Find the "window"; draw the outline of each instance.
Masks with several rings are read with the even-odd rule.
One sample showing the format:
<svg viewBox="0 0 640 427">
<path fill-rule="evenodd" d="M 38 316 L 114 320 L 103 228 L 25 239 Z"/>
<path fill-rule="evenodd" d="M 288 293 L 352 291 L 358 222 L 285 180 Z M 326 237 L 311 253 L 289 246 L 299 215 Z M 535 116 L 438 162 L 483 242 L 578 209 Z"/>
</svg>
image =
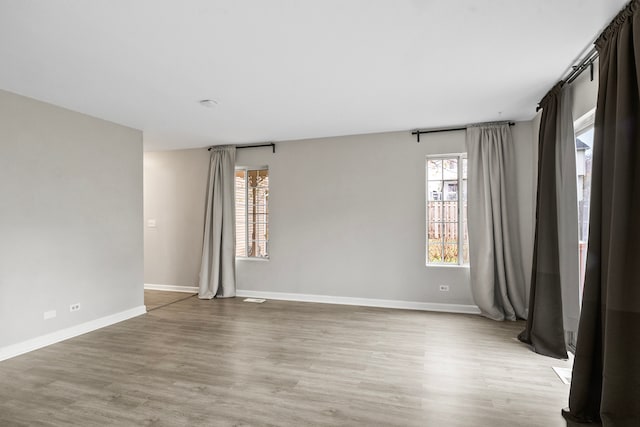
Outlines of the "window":
<svg viewBox="0 0 640 427">
<path fill-rule="evenodd" d="M 269 180 L 267 167 L 255 168 L 249 168 L 237 167 L 235 174 L 235 197 L 236 219 L 236 257 L 268 258 L 268 214 Z"/>
<path fill-rule="evenodd" d="M 469 264 L 469 251 L 467 229 L 467 164 L 466 153 L 437 156 L 427 156 L 426 163 L 426 185 L 427 189 L 426 224 L 427 228 L 426 261 L 427 265 L 456 265 Z"/>
<path fill-rule="evenodd" d="M 580 272 L 579 293 L 579 300 L 582 301 L 582 297 L 586 265 L 587 246 L 589 227 L 589 211 L 592 167 L 594 131 L 594 119 L 595 109 L 578 119 L 574 124 L 576 139 L 576 160 L 578 213 L 579 263 Z"/>
</svg>

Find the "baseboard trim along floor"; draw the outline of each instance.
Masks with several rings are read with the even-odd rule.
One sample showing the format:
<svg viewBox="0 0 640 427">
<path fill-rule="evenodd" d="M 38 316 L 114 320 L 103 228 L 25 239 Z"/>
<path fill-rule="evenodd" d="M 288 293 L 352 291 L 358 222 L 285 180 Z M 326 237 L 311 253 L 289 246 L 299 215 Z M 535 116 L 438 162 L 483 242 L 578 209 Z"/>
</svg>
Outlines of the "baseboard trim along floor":
<svg viewBox="0 0 640 427">
<path fill-rule="evenodd" d="M 198 293 L 199 288 L 194 286 L 178 286 L 174 285 L 152 284 L 144 284 L 144 290 L 151 290 L 166 291 L 175 292 L 194 293 Z"/>
<path fill-rule="evenodd" d="M 0 361 L 12 358 L 31 351 L 35 350 L 87 333 L 146 313 L 146 307 L 143 305 L 137 307 L 93 320 L 34 338 L 25 341 L 0 348 Z"/>
<path fill-rule="evenodd" d="M 331 296 L 308 294 L 301 294 L 244 290 L 236 290 L 236 297 L 269 299 L 278 300 L 348 305 L 365 306 L 370 307 L 387 308 L 454 313 L 469 314 L 480 314 L 479 307 L 472 305 L 415 302 L 398 300 L 389 300 L 366 298 Z"/>
<path fill-rule="evenodd" d="M 236 292 L 236 297 L 268 299 L 290 301 L 321 303 L 344 305 L 349 305 L 373 307 L 402 309 L 467 314 L 479 314 L 481 313 L 478 307 L 474 305 L 417 302 L 397 300 L 390 300 L 367 298 L 332 296 L 312 294 L 303 294 L 245 290 L 238 289 Z M 152 290 L 193 293 L 197 293 L 199 289 L 195 287 L 157 284 L 145 284 L 143 289 Z"/>
</svg>

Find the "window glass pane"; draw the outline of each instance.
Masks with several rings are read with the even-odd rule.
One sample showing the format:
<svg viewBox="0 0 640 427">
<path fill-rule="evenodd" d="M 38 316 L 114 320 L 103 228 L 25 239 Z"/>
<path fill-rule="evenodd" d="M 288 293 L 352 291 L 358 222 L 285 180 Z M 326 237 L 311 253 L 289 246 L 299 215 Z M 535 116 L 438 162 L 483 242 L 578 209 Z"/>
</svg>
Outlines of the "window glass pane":
<svg viewBox="0 0 640 427">
<path fill-rule="evenodd" d="M 463 238 L 462 240 L 464 244 L 468 244 L 468 224 L 466 220 L 466 218 L 463 223 Z"/>
<path fill-rule="evenodd" d="M 443 200 L 442 189 L 443 191 L 443 182 L 441 181 L 429 181 L 428 184 L 428 200 L 431 201 L 436 201 Z"/>
<path fill-rule="evenodd" d="M 268 169 L 261 169 L 257 170 L 236 170 L 236 256 L 261 257 L 268 257 Z"/>
<path fill-rule="evenodd" d="M 462 260 L 463 264 L 469 264 L 469 251 L 468 236 L 467 219 L 468 215 L 467 208 L 467 181 L 465 178 L 462 182 L 463 188 L 461 196 L 462 210 L 462 216 L 463 226 L 462 230 L 463 234 L 462 238 L 463 248 Z M 466 164 L 466 159 L 464 159 L 464 160 Z"/>
<path fill-rule="evenodd" d="M 455 223 L 444 223 L 444 243 L 453 243 L 457 244 L 458 240 L 458 224 L 457 222 Z"/>
<path fill-rule="evenodd" d="M 443 229 L 443 223 L 431 222 L 429 223 L 428 224 L 428 236 L 429 242 L 435 241 L 434 242 L 443 240 L 442 239 Z"/>
<path fill-rule="evenodd" d="M 428 217 L 428 221 L 433 222 L 442 222 L 444 218 L 443 217 L 443 202 L 428 202 L 428 211 L 427 213 Z"/>
<path fill-rule="evenodd" d="M 442 202 L 443 222 L 458 222 L 458 205 L 457 201 L 448 201 Z"/>
<path fill-rule="evenodd" d="M 580 277 L 579 296 L 581 302 L 584 283 L 584 276 L 586 268 L 587 245 L 589 228 L 589 212 L 591 185 L 593 150 L 594 128 L 590 127 L 579 134 L 576 139 L 576 165 L 577 181 L 578 217 Z"/>
<path fill-rule="evenodd" d="M 267 181 L 265 171 L 250 171 L 250 176 L 253 186 L 250 187 L 247 213 L 249 229 L 249 249 L 248 247 L 249 256 L 259 257 L 263 257 L 267 256 L 266 250 L 267 234 L 266 221 L 267 223 L 267 203 L 268 191 L 265 186 Z"/>
<path fill-rule="evenodd" d="M 443 177 L 444 180 L 457 180 L 458 174 L 458 158 L 453 158 L 451 159 L 442 159 Z"/>
<path fill-rule="evenodd" d="M 268 172 L 267 168 L 262 170 L 248 170 L 248 179 L 249 187 L 259 187 L 266 188 L 268 185 Z"/>
<path fill-rule="evenodd" d="M 443 247 L 441 243 L 437 242 L 429 243 L 428 252 L 428 263 L 441 263 L 443 258 Z"/>
<path fill-rule="evenodd" d="M 468 243 L 465 243 L 463 246 L 463 262 L 464 264 L 468 264 L 469 262 L 469 247 Z"/>
<path fill-rule="evenodd" d="M 467 160 L 460 155 L 453 155 L 449 158 L 438 158 L 426 159 L 427 169 L 427 255 L 427 263 L 436 263 L 458 264 L 462 262 L 468 262 L 468 244 L 466 228 L 467 186 L 466 178 L 467 170 Z M 460 221 L 463 221 L 463 229 L 460 228 Z M 461 173 L 463 179 L 458 178 Z M 459 251 L 463 252 L 459 258 Z M 460 208 L 462 202 L 462 213 Z"/>
<path fill-rule="evenodd" d="M 442 183 L 443 189 L 443 200 L 448 201 L 457 201 L 458 195 L 458 180 L 451 180 L 449 181 L 445 181 Z"/>
<path fill-rule="evenodd" d="M 468 214 L 467 209 L 467 204 L 466 201 L 463 205 L 463 209 L 462 210 L 463 216 L 462 220 L 464 223 L 465 225 L 467 222 L 467 218 Z M 467 239 L 466 235 L 465 237 L 465 241 Z M 466 229 L 466 224 L 465 226 L 465 231 Z"/>
<path fill-rule="evenodd" d="M 447 263 L 457 264 L 458 262 L 458 245 L 456 244 L 449 244 L 445 243 L 444 248 L 444 258 L 442 262 Z"/>
<path fill-rule="evenodd" d="M 246 247 L 246 220 L 245 216 L 246 210 L 246 184 L 245 180 L 246 172 L 245 170 L 236 170 L 235 177 L 235 194 L 236 238 L 236 256 L 241 257 L 247 256 Z"/>
<path fill-rule="evenodd" d="M 465 178 L 462 182 L 462 186 L 463 186 L 462 190 L 462 194 L 461 195 L 463 203 L 464 201 L 464 206 L 466 210 L 467 192 L 467 181 Z"/>
<path fill-rule="evenodd" d="M 442 160 L 428 160 L 427 162 L 428 180 L 441 180 L 442 178 Z"/>
</svg>

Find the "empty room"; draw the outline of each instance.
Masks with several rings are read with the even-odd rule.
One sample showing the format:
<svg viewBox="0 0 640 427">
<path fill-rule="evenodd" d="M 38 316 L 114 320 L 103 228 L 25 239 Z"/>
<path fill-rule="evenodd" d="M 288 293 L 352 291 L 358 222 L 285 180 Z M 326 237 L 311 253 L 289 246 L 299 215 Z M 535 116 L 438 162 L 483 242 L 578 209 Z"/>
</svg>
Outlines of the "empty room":
<svg viewBox="0 0 640 427">
<path fill-rule="evenodd" d="M 117 0 L 0 0 L 0 426 L 541 426 L 640 426 L 640 271 L 633 266 L 640 257 L 640 178 L 640 0 L 497 1 L 359 0 Z"/>
</svg>

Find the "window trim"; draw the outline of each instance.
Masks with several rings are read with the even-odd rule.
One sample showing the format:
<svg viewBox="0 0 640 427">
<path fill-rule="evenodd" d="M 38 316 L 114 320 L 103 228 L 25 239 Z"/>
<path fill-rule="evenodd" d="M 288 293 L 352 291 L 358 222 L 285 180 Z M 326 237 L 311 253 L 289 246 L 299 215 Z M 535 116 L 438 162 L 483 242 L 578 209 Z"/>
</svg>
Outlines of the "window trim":
<svg viewBox="0 0 640 427">
<path fill-rule="evenodd" d="M 574 121 L 574 134 L 576 138 L 581 134 L 588 130 L 590 128 L 595 126 L 595 114 L 596 108 L 593 108 Z"/>
<path fill-rule="evenodd" d="M 248 183 L 248 171 L 253 170 L 265 170 L 269 171 L 269 166 L 267 165 L 254 166 L 240 165 L 235 165 L 234 172 L 234 176 L 237 171 L 245 171 L 245 199 L 244 220 L 246 232 L 245 233 L 245 253 L 248 254 L 249 242 L 249 234 L 247 226 L 248 224 L 248 192 L 249 188 Z M 269 242 L 269 237 L 266 241 L 267 254 L 265 257 L 251 256 L 246 255 L 244 256 L 235 256 L 236 260 L 263 261 L 267 261 L 270 259 Z M 235 194 L 236 188 L 234 178 L 234 206 L 235 208 L 236 198 Z M 270 214 L 267 217 L 267 224 L 269 224 L 269 220 Z M 267 199 L 267 212 L 268 210 L 269 203 Z M 237 229 L 233 231 L 237 231 Z"/>
<path fill-rule="evenodd" d="M 456 153 L 434 154 L 425 156 L 424 176 L 425 190 L 425 241 L 425 254 L 424 258 L 426 267 L 444 267 L 448 268 L 455 267 L 469 268 L 469 263 L 464 261 L 464 237 L 463 204 L 461 199 L 463 186 L 463 164 L 462 159 L 467 159 L 467 152 L 458 152 Z M 429 262 L 429 210 L 428 206 L 429 200 L 429 190 L 428 185 L 429 181 L 428 170 L 428 160 L 451 159 L 457 158 L 458 171 L 457 176 L 457 181 L 458 189 L 457 193 L 458 215 L 458 239 L 457 243 L 458 247 L 458 259 L 456 263 L 434 262 Z"/>
</svg>

